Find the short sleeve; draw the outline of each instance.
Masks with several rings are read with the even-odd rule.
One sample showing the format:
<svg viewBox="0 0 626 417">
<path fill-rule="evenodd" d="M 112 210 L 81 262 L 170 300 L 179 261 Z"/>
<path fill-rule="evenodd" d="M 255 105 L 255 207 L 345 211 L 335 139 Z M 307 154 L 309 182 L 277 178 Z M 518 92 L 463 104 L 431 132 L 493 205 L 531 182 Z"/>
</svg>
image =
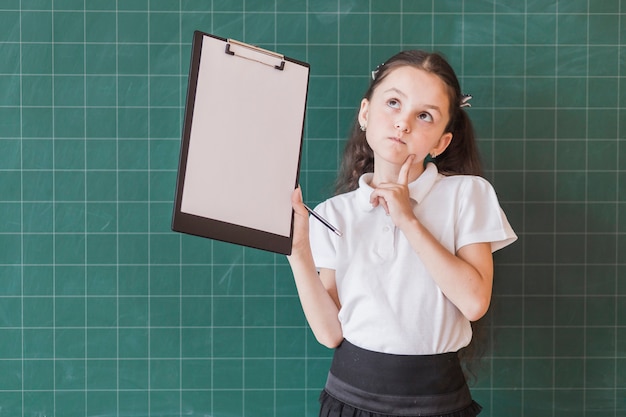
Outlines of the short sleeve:
<svg viewBox="0 0 626 417">
<path fill-rule="evenodd" d="M 310 243 L 315 264 L 317 269 L 323 268 L 332 269 L 336 269 L 336 248 L 335 235 L 325 226 L 321 222 L 310 216 L 309 223 Z M 316 206 L 315 211 L 325 218 L 330 220 L 328 212 L 328 203 L 326 202 Z"/>
<path fill-rule="evenodd" d="M 461 192 L 461 201 L 459 214 L 457 218 L 457 244 L 456 250 L 469 244 L 487 242 L 491 243 L 492 252 L 502 249 L 515 241 L 517 237 L 500 205 L 495 191 L 490 183 L 481 177 L 466 177 L 467 181 L 463 185 Z"/>
</svg>

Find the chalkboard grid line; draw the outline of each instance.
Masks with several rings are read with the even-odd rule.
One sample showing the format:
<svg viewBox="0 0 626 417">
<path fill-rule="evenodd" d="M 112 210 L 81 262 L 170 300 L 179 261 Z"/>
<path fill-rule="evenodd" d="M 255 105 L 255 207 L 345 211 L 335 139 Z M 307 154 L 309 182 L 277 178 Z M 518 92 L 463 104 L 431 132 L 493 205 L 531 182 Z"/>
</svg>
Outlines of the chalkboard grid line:
<svg viewBox="0 0 626 417">
<path fill-rule="evenodd" d="M 564 112 L 572 110 L 614 110 L 622 108 L 617 104 L 613 106 L 592 105 L 586 106 L 573 105 L 567 106 L 562 105 L 548 106 L 543 105 L 526 107 L 520 106 L 501 105 L 493 107 L 476 104 L 472 109 L 491 110 L 524 110 L 531 109 L 560 111 Z M 172 109 L 183 110 L 182 106 L 154 105 L 120 105 L 116 106 L 96 105 L 56 105 L 54 109 L 135 109 L 139 110 L 158 109 Z M 493 77 L 495 78 L 512 79 L 526 78 L 524 79 L 580 79 L 580 76 L 530 76 L 526 77 L 514 76 Z M 352 110 L 354 106 L 308 106 L 309 109 L 333 109 Z M 591 77 L 594 79 L 620 79 L 625 77 L 623 76 L 599 75 Z M 40 105 L 23 105 L 23 109 L 47 109 L 51 107 Z M 312 75 L 311 78 L 338 78 L 324 75 Z M 180 140 L 180 138 L 170 137 L 160 137 L 159 140 Z M 113 139 L 112 137 L 93 137 L 92 140 L 102 140 Z M 480 79 L 483 78 L 470 75 L 465 75 L 465 79 Z M 359 79 L 363 76 L 342 76 L 342 78 L 347 78 Z M 25 139 L 42 139 L 39 136 L 33 137 L 26 136 Z M 12 108 L 15 106 L 7 105 L 0 105 L 0 108 Z M 48 74 L 30 74 L 28 75 L 43 76 Z M 66 137 L 70 139 L 80 140 L 80 138 L 74 137 Z M 0 74 L 1 75 L 11 75 L 9 74 Z M 152 76 L 154 79 L 158 76 Z"/>
<path fill-rule="evenodd" d="M 552 303 L 552 323 L 556 323 L 557 312 L 556 308 L 556 294 L 553 292 Z M 555 81 L 553 90 L 554 98 L 553 104 L 556 108 L 557 104 L 558 91 L 558 81 Z M 554 154 L 553 163 L 554 168 L 558 166 L 556 147 L 558 146 L 554 142 L 553 147 Z M 557 113 L 555 110 L 554 121 L 554 128 L 553 133 L 556 138 L 557 132 L 558 120 Z M 556 339 L 556 331 L 553 327 L 551 333 L 552 341 L 552 347 L 557 346 Z M 551 379 L 551 386 L 556 386 L 556 370 L 552 370 Z M 556 259 L 557 252 L 556 239 L 552 246 L 552 256 Z M 552 412 L 554 415 L 555 409 L 555 393 L 552 393 L 551 398 L 552 404 Z M 558 28 L 559 16 L 559 5 L 557 1 L 556 8 L 556 24 Z M 556 281 L 556 273 L 552 272 L 552 282 L 553 288 L 557 288 Z M 555 54 L 555 74 L 559 66 L 559 59 L 558 54 Z M 555 191 L 557 190 L 557 182 L 556 175 L 552 186 Z M 554 204 L 553 211 L 554 219 L 557 215 L 556 204 Z M 559 36 L 558 29 L 555 38 L 555 43 L 558 44 Z M 553 226 L 553 233 L 557 232 L 556 221 Z M 554 348 L 552 354 L 555 355 Z"/>
<path fill-rule="evenodd" d="M 152 379 L 152 371 L 151 367 L 148 367 L 148 415 L 152 415 L 152 398 L 153 394 Z M 152 335 L 152 330 L 151 321 L 152 311 L 151 302 L 148 305 L 148 324 L 147 328 L 148 336 L 148 340 L 150 340 Z M 148 139 L 152 138 L 152 124 L 151 122 L 153 113 L 151 108 L 148 108 L 148 116 L 147 137 Z M 148 103 L 151 103 L 151 83 L 148 81 L 147 92 Z M 149 264 L 153 261 L 151 252 L 151 246 L 152 242 L 148 241 L 148 254 Z M 148 289 L 150 295 L 150 290 L 152 282 L 151 268 L 148 271 Z M 148 361 L 152 360 L 152 347 L 150 343 L 148 347 Z M 150 80 L 152 73 L 151 65 L 147 65 L 147 78 Z M 151 61 L 151 53 L 152 44 L 148 42 L 148 60 Z M 147 27 L 147 33 L 150 34 L 151 30 L 151 20 L 148 18 Z M 150 184 L 148 181 L 147 189 L 149 198 L 150 198 L 152 189 Z M 150 206 L 147 213 L 150 224 L 152 211 Z M 152 167 L 152 163 L 150 159 L 148 159 L 148 171 L 151 171 Z M 148 140 L 148 152 L 149 154 L 152 146 L 151 140 Z M 148 13 L 150 13 L 150 1 L 148 4 Z"/>
<path fill-rule="evenodd" d="M 614 316 L 613 318 L 615 325 L 613 342 L 616 347 L 615 352 L 615 368 L 613 384 L 614 390 L 614 417 L 617 417 L 617 412 L 619 404 L 619 373 L 617 360 L 620 356 L 619 341 L 619 329 L 618 325 L 620 321 L 619 314 L 619 308 L 615 308 Z M 626 303 L 626 297 L 619 296 L 619 268 L 615 267 L 614 302 L 616 307 L 620 305 L 620 298 L 622 304 Z M 622 83 L 622 73 L 624 65 L 619 65 L 617 81 L 617 91 L 621 91 Z M 616 137 L 617 147 L 617 166 L 620 166 L 620 146 L 623 146 L 618 134 Z M 616 108 L 616 122 L 617 132 L 621 132 L 621 124 L 620 110 Z M 615 259 L 619 259 L 619 238 L 616 233 L 614 244 L 615 244 Z M 624 18 L 618 19 L 618 33 L 623 33 L 624 28 L 623 25 Z M 620 36 L 617 55 L 619 61 L 622 48 L 622 39 Z M 616 173 L 615 178 L 616 184 L 616 188 L 620 190 L 620 175 Z M 619 225 L 620 218 L 619 211 L 616 209 L 615 218 L 615 225 Z M 618 11 L 622 16 L 622 7 L 625 2 L 619 2 Z M 626 351 L 622 351 L 622 356 L 626 355 Z"/>
<path fill-rule="evenodd" d="M 2 297 L 8 299 L 48 299 L 54 296 L 66 299 L 140 299 L 144 298 L 157 299 L 172 299 L 173 295 L 151 294 L 121 294 L 117 295 L 109 294 L 35 294 L 13 295 L 9 294 Z M 173 298 L 192 299 L 203 299 L 207 298 L 216 299 L 251 300 L 263 299 L 298 300 L 297 296 L 277 294 L 257 295 L 248 295 L 238 294 L 234 295 L 212 294 L 200 295 L 184 294 Z M 625 295 L 620 294 L 600 292 L 591 294 L 586 294 L 578 292 L 570 292 L 561 294 L 525 294 L 526 296 L 541 299 L 560 299 L 569 300 L 573 297 L 592 299 L 616 298 L 622 300 L 626 299 Z M 518 298 L 520 294 L 496 294 L 495 298 L 512 299 Z M 77 264 L 32 264 L 34 265 L 24 264 L 24 266 L 77 266 Z M 609 327 L 624 328 L 626 325 L 600 325 L 587 323 L 588 327 Z M 285 325 L 275 324 L 275 328 L 299 328 L 306 327 L 306 325 Z M 244 328 L 267 327 L 262 325 L 248 326 L 242 325 L 237 328 Z M 558 265 L 577 267 L 583 264 L 577 263 Z M 534 266 L 551 266 L 551 263 L 538 264 L 528 264 Z M 527 324 L 527 327 L 551 327 L 551 325 L 544 326 Z M 120 264 L 120 266 L 143 266 L 140 264 Z M 110 267 L 111 263 L 101 265 L 93 264 L 95 266 Z M 159 266 L 177 266 L 180 264 L 164 264 Z M 559 327 L 576 327 L 576 325 L 562 325 Z M 606 266 L 605 262 L 591 265 Z M 215 325 L 213 327 L 231 327 L 233 326 Z M 521 264 L 508 264 L 512 266 L 521 266 Z M 10 326 L 2 326 L 1 328 L 13 328 Z M 495 323 L 493 327 L 501 327 Z M 199 327 L 197 326 L 182 326 L 186 327 Z M 164 326 L 151 326 L 155 328 Z M 134 327 L 132 326 L 119 326 L 123 327 Z"/>
<path fill-rule="evenodd" d="M 614 379 L 615 395 L 615 401 L 616 417 L 617 417 L 617 410 L 619 405 L 618 400 L 620 398 L 619 389 L 617 365 L 616 364 L 615 381 Z M 626 74 L 624 72 L 624 66 L 620 65 L 617 82 L 618 86 L 618 91 L 622 91 L 624 87 L 623 78 Z M 623 155 L 622 150 L 624 146 L 623 140 L 617 139 L 618 144 L 617 161 L 617 166 L 621 166 L 622 161 L 621 156 Z M 616 268 L 615 279 L 615 292 L 616 296 L 620 294 L 619 287 L 619 268 Z M 622 132 L 622 125 L 624 122 L 620 116 L 620 110 L 617 110 L 617 131 Z M 624 19 L 622 18 L 619 21 L 618 33 L 623 33 L 626 28 L 624 25 Z M 619 6 L 619 12 L 622 17 L 626 13 L 625 7 L 623 2 L 620 2 Z M 620 219 L 623 223 L 626 219 L 620 217 L 619 213 L 616 211 L 616 224 L 620 225 Z M 619 346 L 619 341 L 618 332 L 616 328 L 614 341 L 616 346 Z M 616 298 L 616 306 L 617 306 L 626 304 L 626 301 L 622 300 L 620 304 L 620 298 Z M 616 307 L 615 316 L 615 323 L 619 323 L 619 317 L 618 310 Z M 619 190 L 621 187 L 620 176 L 617 174 L 617 186 Z M 616 235 L 616 248 L 619 248 L 619 240 Z M 620 51 L 624 46 L 621 38 L 620 40 Z M 615 351 L 619 352 L 619 348 Z"/>
<path fill-rule="evenodd" d="M 491 156 L 490 165 L 491 167 L 495 167 L 495 142 L 494 138 L 496 137 L 495 114 L 495 95 L 491 97 L 490 107 L 492 120 L 489 132 L 491 140 L 489 140 L 488 144 Z M 494 359 L 490 357 L 485 359 L 489 364 L 490 374 L 488 392 L 489 410 L 493 409 L 494 405 L 494 390 L 495 386 L 493 376 L 493 371 L 495 364 Z M 491 325 L 489 329 L 489 333 L 488 338 L 490 347 L 495 345 L 495 328 Z M 432 22 L 433 29 L 432 38 L 434 42 L 435 37 L 434 28 L 435 28 L 434 19 L 434 0 L 433 1 L 433 14 Z M 493 44 L 492 48 L 495 49 L 495 35 L 496 31 L 495 29 L 496 23 L 494 18 L 493 20 L 494 36 L 492 39 Z M 493 77 L 491 83 L 491 87 L 492 91 L 496 91 L 496 79 Z M 492 63 L 491 74 L 496 75 L 495 58 Z M 495 1 L 492 10 L 495 11 Z M 489 319 L 492 314 L 488 313 Z"/>
<path fill-rule="evenodd" d="M 585 112 L 585 138 L 589 138 L 589 111 L 588 108 Z M 586 326 L 583 329 L 583 339 L 584 343 L 583 348 L 583 354 L 587 356 L 587 342 L 588 332 Z M 582 375 L 583 373 L 583 389 L 587 388 L 587 375 L 588 371 L 586 361 L 583 365 Z M 583 289 L 586 296 L 587 293 L 589 276 L 586 269 L 583 276 Z M 585 217 L 583 221 L 584 225 L 584 230 L 588 231 L 587 217 L 588 219 L 588 206 L 585 205 L 584 213 Z M 589 105 L 589 78 L 586 78 L 586 88 L 585 101 L 586 105 Z M 587 325 L 587 303 L 585 303 L 583 307 L 583 324 Z M 585 29 L 587 33 L 587 45 L 584 46 L 588 57 L 590 47 L 588 43 L 589 35 L 589 25 L 587 25 Z M 585 239 L 584 248 L 584 260 L 586 263 L 588 250 L 586 241 Z M 587 395 L 584 395 L 582 400 L 584 408 L 587 409 Z M 585 173 L 589 168 L 589 164 L 588 159 L 585 162 Z M 586 73 L 589 73 L 589 60 L 586 61 Z M 588 188 L 586 188 L 584 193 L 586 199 L 588 196 Z M 588 155 L 589 147 L 589 143 L 585 144 L 587 153 Z M 587 0 L 587 9 L 589 9 L 589 0 Z"/>
<path fill-rule="evenodd" d="M 518 11 L 505 11 L 479 12 L 465 10 L 449 12 L 441 10 L 434 11 L 434 9 L 422 12 L 416 11 L 407 11 L 404 7 L 400 6 L 400 10 L 391 12 L 379 11 L 374 12 L 377 15 L 398 15 L 421 16 L 428 16 L 434 14 L 442 16 L 457 16 L 461 15 L 474 16 L 492 15 L 509 16 L 516 16 L 521 13 Z M 525 14 L 529 16 L 553 16 L 556 14 L 563 16 L 615 16 L 616 13 L 606 12 L 599 12 L 588 9 L 584 11 L 553 11 L 545 12 L 524 10 Z M 286 16 L 308 14 L 333 16 L 346 13 L 341 11 L 313 11 L 309 10 L 305 11 L 294 11 L 284 10 L 278 11 L 275 7 L 274 10 L 255 10 L 254 15 L 275 15 L 279 13 Z M 38 8 L 21 9 L 7 8 L 0 8 L 0 12 L 36 12 L 40 13 L 63 12 L 76 12 L 76 9 L 71 9 L 57 8 L 54 6 L 48 9 Z M 177 10 L 176 13 L 182 15 L 194 15 L 203 12 L 218 15 L 226 15 L 241 16 L 242 10 L 222 10 L 216 11 L 210 10 Z M 115 13 L 118 14 L 146 14 L 146 10 L 119 10 L 119 9 L 107 11 L 98 9 L 90 10 L 83 10 L 85 14 Z M 150 15 L 171 15 L 173 10 L 149 10 Z M 369 15 L 373 13 L 370 6 L 370 11 L 350 11 L 349 13 L 355 15 Z M 623 11 L 618 11 L 617 14 L 622 15 Z"/>
<path fill-rule="evenodd" d="M 58 276 L 55 268 L 53 268 L 52 278 L 53 284 L 53 311 L 52 315 L 53 319 L 52 328 L 53 336 L 56 340 L 57 332 L 56 326 L 57 318 L 56 312 L 57 308 L 56 291 Z M 56 111 L 55 107 L 56 101 L 55 93 L 56 89 L 53 82 L 51 87 L 52 93 L 52 111 L 53 115 L 52 120 L 52 149 L 53 155 L 55 154 L 56 144 L 54 133 L 56 124 L 54 115 Z M 53 171 L 52 176 L 52 196 L 53 206 L 56 206 L 55 202 L 56 190 L 56 162 L 53 157 L 52 166 Z M 54 21 L 53 19 L 51 26 L 52 31 L 51 36 L 51 55 L 54 56 L 56 48 L 55 41 Z M 53 259 L 56 259 L 57 249 L 55 238 L 52 247 Z M 58 370 L 59 370 L 56 359 L 53 364 L 53 372 L 56 376 Z M 51 76 L 54 80 L 56 69 L 54 63 L 51 66 Z M 57 403 L 56 395 L 53 401 L 53 409 L 56 415 Z M 53 356 L 57 359 L 57 348 L 56 343 L 53 346 Z M 53 384 L 53 389 L 57 390 L 57 383 L 56 378 Z M 53 216 L 56 216 L 56 207 L 53 207 Z M 56 232 L 56 225 L 53 225 L 53 233 Z M 22 11 L 20 11 L 20 22 L 21 24 Z M 86 224 L 82 224 L 85 228 L 86 230 Z M 19 32 L 22 32 L 21 27 Z"/>
<path fill-rule="evenodd" d="M 115 165 L 116 171 L 116 184 L 120 183 L 119 161 L 120 159 L 120 146 L 119 139 L 120 135 L 119 116 L 119 107 L 120 103 L 119 92 L 119 77 L 120 73 L 119 58 L 118 54 L 115 55 L 115 94 L 116 116 L 115 120 L 116 146 L 115 145 L 116 157 Z M 120 407 L 120 355 L 120 326 L 119 328 L 120 307 L 119 300 L 116 304 L 116 312 L 118 319 L 116 322 L 116 382 L 116 411 L 119 415 Z M 116 296 L 120 297 L 120 278 L 119 251 L 118 249 L 116 262 Z M 119 14 L 118 5 L 116 1 L 115 25 L 116 29 L 115 37 L 116 45 L 116 50 L 119 50 Z M 119 187 L 116 187 L 116 217 L 120 219 L 120 192 Z M 116 243 L 118 248 L 120 247 L 120 227 L 119 222 L 116 222 Z"/>
<path fill-rule="evenodd" d="M 25 249 L 23 233 L 24 231 L 24 185 L 24 177 L 23 172 L 20 172 L 20 200 L 21 198 L 20 207 L 20 262 L 22 265 L 25 260 L 24 249 Z M 24 89 L 23 85 L 22 64 L 21 60 L 22 52 L 22 43 L 21 45 L 22 35 L 21 24 L 19 24 L 19 50 L 20 62 L 18 66 L 20 83 L 19 87 L 20 99 L 21 104 L 24 98 L 23 93 Z M 20 141 L 20 155 L 23 155 L 23 129 L 22 125 L 23 115 L 23 110 L 20 105 L 19 111 L 20 125 L 19 129 Z M 25 358 L 25 339 L 24 332 L 21 328 L 20 345 L 20 350 L 21 358 Z M 20 273 L 20 297 L 25 293 L 24 282 L 24 272 L 22 267 Z M 20 299 L 20 327 L 23 327 L 24 322 L 24 300 Z M 24 375 L 25 369 L 24 361 L 22 359 L 20 369 L 21 374 Z M 25 403 L 22 393 L 22 397 L 20 403 L 21 408 L 24 409 Z M 20 388 L 23 393 L 25 386 L 24 381 L 22 379 Z M 24 164 L 23 158 L 20 158 L 20 170 Z"/>
<path fill-rule="evenodd" d="M 83 159 L 87 162 L 87 139 L 89 136 L 87 119 L 88 121 L 87 109 L 83 107 L 83 117 L 85 121 L 83 128 L 84 130 L 85 146 L 83 148 Z M 82 71 L 84 75 L 83 80 L 83 103 L 87 104 L 87 79 L 88 77 L 87 60 L 84 60 Z M 88 254 L 89 246 L 87 235 L 88 226 L 87 216 L 85 216 L 84 223 L 85 238 L 84 241 L 84 251 Z M 83 42 L 87 42 L 87 27 L 86 10 L 83 13 Z M 86 353 L 83 358 L 84 366 L 84 380 L 88 382 L 88 373 L 89 367 L 87 355 Z M 88 412 L 88 399 L 86 382 L 85 382 L 83 395 L 85 404 L 84 409 L 86 415 Z M 88 304 L 86 300 L 83 309 L 83 316 L 84 323 L 88 323 Z M 85 326 L 83 337 L 87 346 L 89 342 L 89 333 Z M 88 196 L 88 185 L 86 180 L 83 185 L 84 196 Z M 54 116 L 53 118 L 53 141 L 56 147 L 56 141 L 54 125 Z M 85 213 L 88 213 L 87 199 L 85 199 L 84 204 Z M 83 44 L 83 53 L 86 57 L 87 51 L 87 45 Z M 84 279 L 85 288 L 87 288 L 87 274 L 85 274 Z M 86 177 L 88 170 L 86 163 L 84 169 Z M 55 103 L 53 100 L 53 112 L 56 112 Z M 53 78 L 55 76 L 54 72 L 56 69 L 53 62 Z M 117 402 L 115 405 L 116 413 L 119 408 Z M 54 18 L 52 23 L 53 29 L 53 38 L 54 36 Z M 87 261 L 85 258 L 85 271 L 87 268 Z M 55 315 L 56 313 L 56 303 L 57 299 L 55 296 Z M 55 267 L 55 279 L 57 278 L 56 269 Z M 116 345 L 119 345 L 119 340 L 116 340 Z M 56 319 L 55 322 L 55 331 L 57 331 L 56 326 Z M 116 338 L 119 331 L 116 330 Z M 55 359 L 55 366 L 58 361 Z M 54 197 L 56 199 L 56 192 Z M 57 353 L 55 352 L 55 358 Z"/>
<path fill-rule="evenodd" d="M 184 371 L 182 358 L 178 358 L 179 362 L 178 370 L 179 374 L 178 382 L 179 396 L 179 413 L 183 416 L 183 399 L 182 390 L 184 385 L 183 378 Z M 184 313 L 183 310 L 183 303 L 184 299 L 181 291 L 179 289 L 178 300 L 178 316 L 182 319 Z M 178 346 L 179 352 L 183 352 L 184 343 L 183 338 L 183 328 L 178 329 L 179 342 Z M 183 287 L 183 278 L 182 265 L 180 265 L 178 272 L 178 285 L 181 290 Z M 182 27 L 181 1 L 179 0 L 178 5 L 178 23 L 179 27 Z M 178 245 L 179 259 L 182 259 L 182 239 L 179 235 L 178 240 Z M 178 70 L 179 74 L 183 75 L 182 66 L 182 60 L 178 59 Z M 180 109 L 183 105 L 182 98 L 182 94 L 177 94 L 178 98 L 178 106 Z M 181 32 L 179 30 L 179 44 L 182 44 Z M 179 55 L 182 55 L 182 47 L 179 46 Z M 119 16 L 119 12 L 116 16 L 117 20 Z M 181 113 L 181 120 L 184 117 Z"/>
<path fill-rule="evenodd" d="M 520 373 L 522 382 L 525 378 L 525 351 L 526 345 L 525 341 L 526 333 L 525 327 L 526 321 L 526 299 L 522 297 L 521 310 L 522 315 L 521 346 L 522 365 Z M 524 30 L 523 60 L 524 64 L 524 75 L 522 80 L 523 86 L 523 91 L 526 91 L 527 83 L 526 73 L 528 75 L 528 33 Z M 525 407 L 526 405 L 526 392 L 522 391 L 521 396 L 520 415 L 526 415 Z M 523 120 L 522 137 L 526 138 L 527 113 L 523 110 Z M 522 273 L 522 288 L 526 288 L 526 265 L 521 265 Z M 523 201 L 526 201 L 526 176 L 523 176 L 522 181 L 523 192 L 522 190 Z M 524 27 L 528 27 L 527 3 L 524 6 Z M 526 230 L 526 210 L 523 210 L 522 219 L 522 229 Z M 526 146 L 520 156 L 524 167 L 526 164 Z M 527 100 L 526 94 L 523 97 L 523 107 L 525 107 Z M 522 248 L 522 257 L 526 258 L 525 248 Z M 525 206 L 524 202 L 521 206 Z"/>
<path fill-rule="evenodd" d="M 309 155 L 308 151 L 309 147 L 305 145 L 304 140 L 310 136 L 310 127 L 305 114 L 303 136 L 303 143 L 301 149 L 301 157 L 300 166 L 302 166 L 302 160 L 308 160 Z M 306 41 L 305 58 L 308 63 L 310 54 L 309 23 L 309 19 L 307 14 L 306 24 L 305 43 Z M 308 342 L 309 332 L 305 329 L 303 329 L 305 343 L 304 354 L 307 358 L 309 354 L 308 347 L 309 343 Z M 340 118 L 339 113 L 339 109 L 334 109 L 336 117 L 336 128 L 338 128 Z M 277 401 L 277 395 L 275 391 L 273 398 L 274 402 L 274 416 L 276 417 L 277 413 L 276 407 Z M 305 184 L 307 195 L 309 188 L 309 176 L 307 171 Z M 305 360 L 304 369 L 307 375 L 309 372 L 309 362 Z M 308 382 L 308 378 L 306 378 L 303 387 L 305 391 L 309 389 Z M 306 410 L 309 408 L 308 399 L 308 395 L 304 401 Z M 275 358 L 274 375 L 274 383 L 276 383 L 276 360 Z M 274 305 L 275 317 L 277 317 L 276 310 L 278 303 L 275 301 Z M 274 282 L 277 283 L 277 274 L 275 268 L 274 275 Z M 276 357 L 277 344 L 274 342 L 274 353 Z M 305 0 L 307 10 L 309 10 L 309 0 Z M 339 48 L 337 48 L 337 64 L 339 61 Z M 308 109 L 309 107 L 308 96 L 306 106 Z M 301 168 L 300 175 L 306 171 Z M 276 332 L 274 332 L 274 341 L 276 341 Z M 309 84 L 311 76 L 309 72 Z M 274 40 L 278 40 L 277 35 Z M 338 25 L 338 31 L 341 29 Z M 336 155 L 340 155 L 338 151 Z M 307 165 L 307 170 L 310 168 Z M 298 180 L 301 181 L 300 176 Z M 338 142 L 336 146 L 339 146 Z M 275 284 L 275 290 L 277 287 Z"/>
</svg>

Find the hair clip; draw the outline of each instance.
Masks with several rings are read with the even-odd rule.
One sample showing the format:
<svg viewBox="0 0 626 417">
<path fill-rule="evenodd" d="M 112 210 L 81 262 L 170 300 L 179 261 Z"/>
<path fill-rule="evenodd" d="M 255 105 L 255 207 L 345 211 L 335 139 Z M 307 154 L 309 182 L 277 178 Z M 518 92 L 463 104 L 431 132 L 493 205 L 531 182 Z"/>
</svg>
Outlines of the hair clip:
<svg viewBox="0 0 626 417">
<path fill-rule="evenodd" d="M 381 68 L 384 64 L 385 63 L 382 63 L 376 67 L 376 69 L 371 72 L 372 80 L 375 80 L 377 75 Z"/>
<path fill-rule="evenodd" d="M 472 95 L 468 94 L 462 94 L 460 106 L 458 106 L 462 108 L 465 107 L 471 107 L 471 105 L 469 102 L 473 97 Z"/>
</svg>

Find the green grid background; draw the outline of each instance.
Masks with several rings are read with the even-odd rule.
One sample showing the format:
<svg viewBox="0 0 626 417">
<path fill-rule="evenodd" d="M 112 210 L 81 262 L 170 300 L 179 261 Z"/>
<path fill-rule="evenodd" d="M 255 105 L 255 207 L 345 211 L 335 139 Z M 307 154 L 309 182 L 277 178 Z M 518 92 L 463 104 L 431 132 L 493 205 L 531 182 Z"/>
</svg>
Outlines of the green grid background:
<svg viewBox="0 0 626 417">
<path fill-rule="evenodd" d="M 314 204 L 330 195 L 345 135 L 373 67 L 400 49 L 423 48 L 444 51 L 457 71 L 465 91 L 474 95 L 470 114 L 476 125 L 486 168 L 520 240 L 497 255 L 495 294 L 486 322 L 491 343 L 473 390 L 487 417 L 626 416 L 626 1 L 622 0 L 340 0 L 2 0 L 0 10 L 0 248 L 0 416 L 317 416 L 317 396 L 325 380 L 331 352 L 317 345 L 305 323 L 285 257 L 171 232 L 170 226 L 192 35 L 196 29 L 265 47 L 312 64 L 301 178 L 306 200 Z"/>
</svg>

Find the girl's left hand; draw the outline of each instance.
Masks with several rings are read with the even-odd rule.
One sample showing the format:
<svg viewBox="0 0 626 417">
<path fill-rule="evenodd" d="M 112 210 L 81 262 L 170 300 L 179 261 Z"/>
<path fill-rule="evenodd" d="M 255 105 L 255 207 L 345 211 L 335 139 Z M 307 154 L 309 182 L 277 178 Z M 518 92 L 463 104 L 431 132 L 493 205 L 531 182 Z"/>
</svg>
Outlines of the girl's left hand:
<svg viewBox="0 0 626 417">
<path fill-rule="evenodd" d="M 381 183 L 372 193 L 370 197 L 370 203 L 375 207 L 381 205 L 387 214 L 391 216 L 393 223 L 400 228 L 403 222 L 410 219 L 415 219 L 411 202 L 408 186 L 410 169 L 416 155 L 409 155 L 403 164 L 398 175 L 398 179 L 396 183 Z"/>
</svg>

